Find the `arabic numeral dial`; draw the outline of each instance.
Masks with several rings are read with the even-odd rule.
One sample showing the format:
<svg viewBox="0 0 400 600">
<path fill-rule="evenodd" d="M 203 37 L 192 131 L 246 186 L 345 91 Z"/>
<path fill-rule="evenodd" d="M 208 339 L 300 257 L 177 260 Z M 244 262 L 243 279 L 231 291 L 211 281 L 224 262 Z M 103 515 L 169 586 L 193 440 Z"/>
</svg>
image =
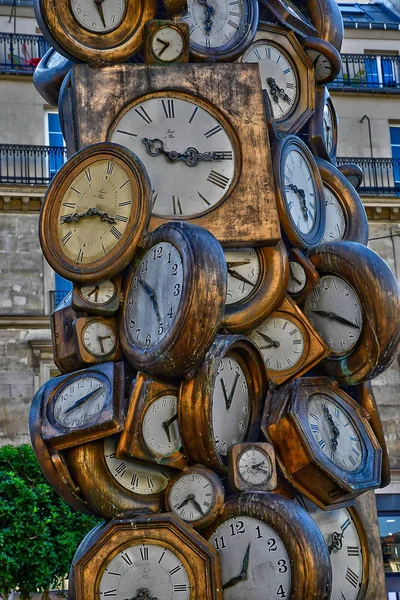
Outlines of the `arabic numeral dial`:
<svg viewBox="0 0 400 600">
<path fill-rule="evenodd" d="M 150 403 L 144 412 L 142 430 L 145 443 L 152 452 L 158 455 L 168 455 L 178 450 L 181 445 L 181 440 L 178 423 L 177 409 L 178 401 L 176 396 L 170 395 L 164 395 Z"/>
</svg>

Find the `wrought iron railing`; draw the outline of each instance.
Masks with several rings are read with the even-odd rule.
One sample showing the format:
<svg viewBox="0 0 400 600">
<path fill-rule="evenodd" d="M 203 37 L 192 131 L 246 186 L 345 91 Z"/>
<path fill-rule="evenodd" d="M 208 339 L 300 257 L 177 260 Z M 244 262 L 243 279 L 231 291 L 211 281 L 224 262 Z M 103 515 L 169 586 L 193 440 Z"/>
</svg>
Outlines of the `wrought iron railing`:
<svg viewBox="0 0 400 600">
<path fill-rule="evenodd" d="M 340 73 L 336 79 L 328 85 L 332 88 L 363 89 L 383 89 L 388 91 L 398 89 L 400 89 L 400 56 L 394 55 L 352 54 L 341 54 L 342 68 Z"/>
<path fill-rule="evenodd" d="M 0 72 L 19 74 L 32 74 L 40 60 L 50 46 L 42 35 L 18 34 L 0 32 Z"/>
<path fill-rule="evenodd" d="M 400 195 L 400 158 L 371 158 L 349 157 L 341 157 L 337 159 L 338 165 L 349 163 L 355 163 L 360 166 L 364 174 L 364 179 L 362 185 L 358 190 L 360 194 L 375 195 Z"/>
<path fill-rule="evenodd" d="M 65 147 L 58 147 L 27 145 L 5 144 L 0 144 L 0 183 L 15 184 L 38 185 L 48 185 L 55 174 L 60 168 L 66 160 L 66 151 Z"/>
</svg>

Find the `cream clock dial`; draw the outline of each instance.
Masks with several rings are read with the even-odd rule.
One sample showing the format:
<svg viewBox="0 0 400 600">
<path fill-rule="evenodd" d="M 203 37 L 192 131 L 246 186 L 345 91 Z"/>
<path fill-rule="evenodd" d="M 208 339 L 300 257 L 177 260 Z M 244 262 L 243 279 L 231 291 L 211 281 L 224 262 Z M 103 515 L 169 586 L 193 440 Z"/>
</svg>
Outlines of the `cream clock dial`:
<svg viewBox="0 0 400 600">
<path fill-rule="evenodd" d="M 326 210 L 326 218 L 324 234 L 321 242 L 328 242 L 336 240 L 343 240 L 346 230 L 346 218 L 342 207 L 335 195 L 328 187 L 324 186 L 324 194 Z"/>
<path fill-rule="evenodd" d="M 187 474 L 183 473 L 172 485 L 169 492 L 169 502 L 171 510 L 181 518 L 186 521 L 190 522 L 198 520 L 206 516 L 212 507 L 215 501 L 215 492 L 212 484 L 208 478 L 202 473 L 191 472 Z"/>
<path fill-rule="evenodd" d="M 91 320 L 85 327 L 82 334 L 82 343 L 86 350 L 93 355 L 98 356 L 103 356 L 109 354 L 115 350 L 117 343 L 115 331 L 108 324 L 103 321 Z"/>
<path fill-rule="evenodd" d="M 111 0 L 106 1 L 102 0 L 71 0 L 71 7 L 73 15 L 80 25 L 92 33 L 106 33 L 111 31 L 117 27 L 121 23 L 124 18 L 126 9 L 126 0 Z"/>
<path fill-rule="evenodd" d="M 181 55 L 184 49 L 185 41 L 183 35 L 180 30 L 175 27 L 164 26 L 157 29 L 151 40 L 151 49 L 156 58 L 160 61 L 167 62 L 171 62 L 178 59 Z"/>
<path fill-rule="evenodd" d="M 259 257 L 256 250 L 252 248 L 236 248 L 234 249 L 225 249 L 224 252 L 227 264 L 227 271 L 228 275 L 227 280 L 227 292 L 226 305 L 236 304 L 244 301 L 255 291 L 260 275 L 260 264 Z"/>
<path fill-rule="evenodd" d="M 301 292 L 304 288 L 307 282 L 307 276 L 304 267 L 295 261 L 289 261 L 289 279 L 288 283 L 287 290 L 290 294 L 297 294 Z"/>
<path fill-rule="evenodd" d="M 88 302 L 92 304 L 99 305 L 106 304 L 111 301 L 114 297 L 116 292 L 116 288 L 114 283 L 110 280 L 106 280 L 98 283 L 87 286 L 83 286 L 80 288 L 80 292 L 84 299 Z"/>
<path fill-rule="evenodd" d="M 181 445 L 181 439 L 178 422 L 177 408 L 178 406 L 178 398 L 173 395 L 165 395 L 158 398 L 148 406 L 143 416 L 142 429 L 144 441 L 148 448 L 157 454 L 166 455 L 170 454 L 180 449 Z"/>
<path fill-rule="evenodd" d="M 207 212 L 227 196 L 234 184 L 237 171 L 236 163 L 237 159 L 233 141 L 234 135 L 224 120 L 201 103 L 185 97 L 161 94 L 148 97 L 129 107 L 123 116 L 115 125 L 110 139 L 126 146 L 139 156 L 147 169 L 152 185 L 153 215 L 165 217 L 187 217 Z"/>
<path fill-rule="evenodd" d="M 281 371 L 294 367 L 299 360 L 303 357 L 304 347 L 304 337 L 299 327 L 288 319 L 279 317 L 273 317 L 265 321 L 252 332 L 251 337 L 258 346 L 264 359 L 267 369 L 277 371 Z"/>
</svg>

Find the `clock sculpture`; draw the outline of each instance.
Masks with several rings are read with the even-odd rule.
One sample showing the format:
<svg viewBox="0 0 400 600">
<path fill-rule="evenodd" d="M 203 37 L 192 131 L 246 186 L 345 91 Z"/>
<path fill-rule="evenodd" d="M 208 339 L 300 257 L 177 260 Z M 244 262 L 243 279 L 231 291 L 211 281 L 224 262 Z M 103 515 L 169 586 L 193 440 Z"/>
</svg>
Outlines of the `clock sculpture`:
<svg viewBox="0 0 400 600">
<path fill-rule="evenodd" d="M 30 428 L 33 447 L 44 474 L 61 497 L 75 509 L 105 519 L 82 540 L 71 565 L 69 595 L 72 600 L 382 600 L 380 544 L 368 522 L 367 491 L 389 483 L 388 454 L 370 380 L 388 368 L 398 353 L 400 336 L 399 288 L 389 268 L 366 245 L 369 236 L 365 211 L 354 186 L 354 167 L 336 169 L 338 119 L 326 86 L 340 72 L 341 18 L 334 0 L 187 0 L 164 0 L 165 7 L 153 0 L 59 0 L 34 0 L 38 23 L 53 48 L 36 72 L 37 89 L 47 100 L 57 101 L 69 158 L 48 187 L 41 214 L 39 236 L 45 257 L 54 271 L 72 282 L 72 291 L 51 315 L 55 363 L 61 373 L 39 389 L 32 402 Z"/>
</svg>

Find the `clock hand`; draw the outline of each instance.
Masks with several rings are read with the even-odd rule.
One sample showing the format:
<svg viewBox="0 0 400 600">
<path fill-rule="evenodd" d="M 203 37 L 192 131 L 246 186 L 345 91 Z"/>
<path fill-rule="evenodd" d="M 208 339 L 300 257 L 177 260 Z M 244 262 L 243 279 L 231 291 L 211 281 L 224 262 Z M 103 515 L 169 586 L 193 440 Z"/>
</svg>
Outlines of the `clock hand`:
<svg viewBox="0 0 400 600">
<path fill-rule="evenodd" d="M 293 280 L 297 283 L 299 284 L 297 285 L 302 285 L 302 282 L 298 279 L 296 277 L 294 273 L 293 267 L 292 267 L 290 263 L 289 262 L 289 267 L 291 276 Z"/>
<path fill-rule="evenodd" d="M 159 39 L 161 38 L 156 38 L 156 40 L 162 44 L 163 44 L 164 47 L 163 48 L 159 53 L 158 55 L 161 56 L 164 51 L 170 46 L 170 42 L 164 42 L 166 41 Z"/>
<path fill-rule="evenodd" d="M 97 284 L 94 289 L 89 293 L 87 295 L 89 299 L 93 294 L 95 294 L 95 302 L 97 302 L 98 301 L 99 287 Z"/>
<path fill-rule="evenodd" d="M 161 154 L 165 156 L 169 162 L 183 161 L 189 166 L 196 166 L 199 162 L 204 161 L 232 160 L 232 153 L 227 151 L 207 151 L 201 154 L 196 148 L 192 147 L 187 148 L 183 153 L 173 150 L 169 151 L 164 148 L 164 142 L 158 138 L 151 139 L 149 138 L 142 138 L 142 141 L 145 145 L 149 154 L 154 157 Z"/>
<path fill-rule="evenodd" d="M 250 285 L 254 287 L 256 285 L 242 275 L 233 270 L 228 267 L 227 271 L 232 277 Z"/>
<path fill-rule="evenodd" d="M 169 429 L 173 422 L 177 420 L 178 419 L 178 415 L 176 413 L 174 416 L 169 419 L 163 422 L 162 425 L 165 431 L 169 442 L 171 442 L 170 434 Z"/>
<path fill-rule="evenodd" d="M 301 202 L 300 202 L 304 217 L 307 222 L 308 218 L 308 208 L 306 203 L 305 192 L 302 188 L 298 188 L 296 184 L 290 183 L 292 184 L 287 185 L 287 188 L 292 190 L 296 193 L 300 195 L 301 199 Z"/>
<path fill-rule="evenodd" d="M 79 399 L 71 406 L 65 411 L 65 415 L 71 412 L 83 404 L 89 399 L 103 389 L 104 388 L 100 387 L 93 390 L 81 398 Z"/>
<path fill-rule="evenodd" d="M 247 575 L 249 562 L 250 544 L 249 542 L 243 561 L 240 575 L 233 578 L 224 584 L 223 585 L 223 590 L 228 589 L 226 588 L 232 587 L 241 581 L 243 581 L 247 579 Z"/>
<path fill-rule="evenodd" d="M 62 217 L 62 222 L 65 223 L 75 222 L 79 222 L 80 219 L 88 217 L 96 216 L 100 216 L 102 221 L 106 221 L 112 224 L 116 222 L 115 218 L 109 216 L 107 212 L 100 212 L 96 207 L 92 208 L 89 207 L 84 213 L 75 213 Z"/>
<path fill-rule="evenodd" d="M 361 328 L 356 324 L 349 321 L 343 317 L 339 316 L 332 312 L 321 310 L 315 310 L 311 309 L 314 313 L 324 317 L 330 318 L 331 320 L 335 320 L 341 323 L 359 329 Z"/>
<path fill-rule="evenodd" d="M 268 345 L 258 347 L 262 350 L 263 349 L 270 349 L 277 346 L 275 345 L 277 344 L 270 344 Z"/>
<path fill-rule="evenodd" d="M 279 101 L 278 94 L 286 103 L 291 104 L 291 100 L 289 96 L 285 93 L 284 89 L 279 87 L 276 82 L 274 78 L 270 77 L 267 78 L 267 83 L 270 87 L 271 93 L 275 102 L 279 103 Z"/>
<path fill-rule="evenodd" d="M 228 399 L 228 403 L 227 408 L 228 410 L 231 406 L 233 399 L 234 394 L 240 374 L 238 373 L 236 373 L 235 379 L 229 396 Z"/>
<path fill-rule="evenodd" d="M 227 262 L 227 268 L 232 268 L 245 265 L 248 264 L 250 264 L 250 261 L 231 261 Z"/>
<path fill-rule="evenodd" d="M 200 4 L 204 6 L 206 14 L 206 20 L 204 21 L 205 27 L 205 31 L 208 35 L 211 32 L 212 28 L 213 22 L 210 17 L 215 13 L 215 9 L 210 5 L 208 4 L 207 0 L 198 0 Z"/>
<path fill-rule="evenodd" d="M 104 14 L 102 4 L 105 1 L 103 0 L 94 0 L 96 6 L 103 24 L 105 29 L 107 26 L 105 21 Z"/>
<path fill-rule="evenodd" d="M 257 330 L 257 333 L 266 341 L 271 344 L 275 347 L 280 347 L 280 343 L 279 342 L 274 340 L 270 337 L 267 335 L 262 333 L 261 331 Z"/>
<path fill-rule="evenodd" d="M 159 322 L 161 321 L 161 317 L 157 300 L 155 292 L 152 287 L 147 284 L 140 276 L 138 279 L 139 283 L 143 288 L 146 293 L 148 294 L 151 301 L 157 317 Z"/>
<path fill-rule="evenodd" d="M 343 600 L 347 600 L 342 591 L 341 589 L 340 591 L 341 595 Z"/>
<path fill-rule="evenodd" d="M 332 534 L 332 538 L 331 542 L 328 546 L 328 550 L 330 555 L 334 549 L 335 550 L 339 551 L 342 549 L 343 543 L 342 541 L 344 536 L 344 532 L 339 533 L 337 532 L 333 532 Z"/>
<path fill-rule="evenodd" d="M 337 450 L 338 443 L 337 440 L 340 435 L 340 431 L 338 427 L 336 425 L 333 419 L 327 406 L 324 403 L 323 409 L 329 423 L 330 424 L 333 437 L 331 441 L 333 453 Z"/>
<path fill-rule="evenodd" d="M 190 496 L 192 495 L 190 493 L 187 498 L 174 510 L 178 510 L 183 507 L 191 500 Z"/>
<path fill-rule="evenodd" d="M 204 513 L 199 503 L 196 501 L 195 496 L 192 492 L 188 497 L 190 497 L 190 499 L 197 510 L 204 516 Z"/>
<path fill-rule="evenodd" d="M 230 407 L 229 401 L 226 390 L 225 383 L 222 377 L 221 380 L 221 384 L 225 401 L 226 409 L 228 410 Z"/>
</svg>

